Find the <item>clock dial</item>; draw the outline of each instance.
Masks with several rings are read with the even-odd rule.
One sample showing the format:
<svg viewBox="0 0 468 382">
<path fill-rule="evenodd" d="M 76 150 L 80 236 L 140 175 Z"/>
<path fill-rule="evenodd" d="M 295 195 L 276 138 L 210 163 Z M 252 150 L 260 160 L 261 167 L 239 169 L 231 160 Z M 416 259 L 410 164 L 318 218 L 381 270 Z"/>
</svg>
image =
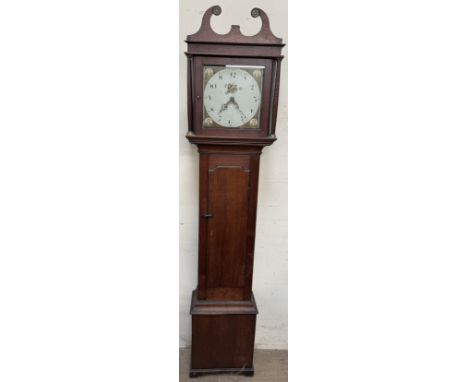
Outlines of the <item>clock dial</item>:
<svg viewBox="0 0 468 382">
<path fill-rule="evenodd" d="M 259 69 L 248 69 L 244 67 L 206 67 L 204 73 L 205 79 L 204 96 L 204 127 L 247 128 L 259 128 L 259 113 L 261 102 L 261 88 L 263 71 Z"/>
</svg>

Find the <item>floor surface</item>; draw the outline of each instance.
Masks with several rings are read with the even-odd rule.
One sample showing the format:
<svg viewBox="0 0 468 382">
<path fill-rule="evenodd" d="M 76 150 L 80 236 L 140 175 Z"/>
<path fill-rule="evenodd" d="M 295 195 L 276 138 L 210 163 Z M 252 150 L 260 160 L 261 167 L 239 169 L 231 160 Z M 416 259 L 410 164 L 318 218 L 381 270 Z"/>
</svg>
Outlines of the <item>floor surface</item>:
<svg viewBox="0 0 468 382">
<path fill-rule="evenodd" d="M 180 349 L 179 364 L 180 373 L 179 382 L 251 382 L 286 382 L 288 370 L 288 354 L 287 350 L 266 350 L 256 349 L 254 355 L 254 361 L 255 375 L 251 377 L 231 375 L 218 375 L 200 376 L 196 378 L 189 378 L 190 348 Z"/>
</svg>

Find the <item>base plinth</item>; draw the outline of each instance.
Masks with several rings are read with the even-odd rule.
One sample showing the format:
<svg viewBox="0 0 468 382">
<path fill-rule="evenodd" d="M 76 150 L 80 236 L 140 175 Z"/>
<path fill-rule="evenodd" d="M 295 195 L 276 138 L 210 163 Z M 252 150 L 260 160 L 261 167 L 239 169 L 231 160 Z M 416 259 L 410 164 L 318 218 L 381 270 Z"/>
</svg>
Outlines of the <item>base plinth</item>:
<svg viewBox="0 0 468 382">
<path fill-rule="evenodd" d="M 226 368 L 224 369 L 190 369 L 190 375 L 189 373 L 190 378 L 196 378 L 200 376 L 218 374 L 224 374 L 241 375 L 251 377 L 255 376 L 254 375 L 254 368 L 239 369 L 235 368 L 231 368 L 231 369 Z"/>
<path fill-rule="evenodd" d="M 251 301 L 222 301 L 198 300 L 195 290 L 192 296 L 191 314 L 192 318 L 192 341 L 190 377 L 196 377 L 202 375 L 228 373 L 249 376 L 254 376 L 253 359 L 256 317 L 258 312 L 253 295 Z"/>
</svg>

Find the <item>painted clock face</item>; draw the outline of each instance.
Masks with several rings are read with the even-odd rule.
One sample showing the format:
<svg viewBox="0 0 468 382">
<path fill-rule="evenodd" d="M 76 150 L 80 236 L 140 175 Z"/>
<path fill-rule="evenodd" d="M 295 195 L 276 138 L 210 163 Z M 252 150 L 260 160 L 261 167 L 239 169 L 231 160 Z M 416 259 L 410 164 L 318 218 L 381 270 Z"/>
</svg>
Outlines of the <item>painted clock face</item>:
<svg viewBox="0 0 468 382">
<path fill-rule="evenodd" d="M 221 127 L 224 128 L 259 128 L 259 120 L 261 101 L 261 93 L 263 74 L 263 67 L 211 66 L 204 68 L 204 92 L 203 96 L 204 104 L 204 127 L 211 128 Z"/>
</svg>

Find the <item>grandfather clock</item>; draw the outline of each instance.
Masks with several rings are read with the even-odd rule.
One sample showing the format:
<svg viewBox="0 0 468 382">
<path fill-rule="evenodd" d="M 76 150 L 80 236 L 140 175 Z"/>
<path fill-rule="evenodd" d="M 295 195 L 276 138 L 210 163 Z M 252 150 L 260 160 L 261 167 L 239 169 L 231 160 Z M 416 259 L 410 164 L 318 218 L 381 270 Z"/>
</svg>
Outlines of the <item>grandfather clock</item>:
<svg viewBox="0 0 468 382">
<path fill-rule="evenodd" d="M 229 34 L 221 35 L 214 32 L 210 25 L 211 15 L 221 15 L 220 6 L 214 6 L 205 11 L 200 29 L 197 33 L 187 36 L 188 82 L 188 141 L 197 145 L 200 156 L 199 191 L 199 220 L 198 285 L 192 296 L 191 308 L 192 322 L 192 346 L 190 376 L 215 373 L 237 373 L 251 376 L 254 372 L 253 363 L 256 316 L 258 312 L 252 290 L 252 283 L 260 153 L 264 146 L 270 145 L 276 140 L 275 129 L 278 102 L 282 41 L 271 33 L 267 15 L 259 8 L 251 9 L 252 18 L 260 17 L 262 22 L 261 30 L 255 36 L 244 36 L 237 25 L 232 26 Z"/>
</svg>

